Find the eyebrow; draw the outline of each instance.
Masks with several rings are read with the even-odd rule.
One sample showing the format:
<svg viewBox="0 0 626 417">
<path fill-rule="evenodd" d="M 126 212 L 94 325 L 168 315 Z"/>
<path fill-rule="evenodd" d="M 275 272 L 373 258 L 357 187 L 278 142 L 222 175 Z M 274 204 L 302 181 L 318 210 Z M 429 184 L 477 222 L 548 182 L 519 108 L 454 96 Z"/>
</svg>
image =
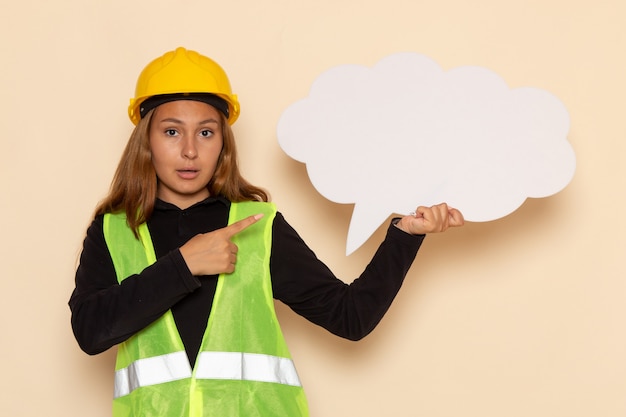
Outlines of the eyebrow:
<svg viewBox="0 0 626 417">
<path fill-rule="evenodd" d="M 166 119 L 159 120 L 158 123 L 170 123 L 181 124 L 185 124 L 182 120 L 175 118 L 164 118 Z M 213 118 L 212 118 L 201 121 L 197 124 L 200 125 L 204 125 L 213 123 L 219 125 L 219 121 Z"/>
</svg>

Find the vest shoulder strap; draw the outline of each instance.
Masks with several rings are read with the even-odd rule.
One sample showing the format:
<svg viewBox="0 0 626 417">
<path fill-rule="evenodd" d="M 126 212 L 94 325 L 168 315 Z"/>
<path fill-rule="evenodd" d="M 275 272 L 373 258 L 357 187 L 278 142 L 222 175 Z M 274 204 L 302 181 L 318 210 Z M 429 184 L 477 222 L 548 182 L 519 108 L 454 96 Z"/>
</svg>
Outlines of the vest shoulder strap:
<svg viewBox="0 0 626 417">
<path fill-rule="evenodd" d="M 157 261 L 154 249 L 147 225 L 144 223 L 140 225 L 138 229 L 139 239 L 135 236 L 133 232 L 127 224 L 126 215 L 123 213 L 108 213 L 104 215 L 103 228 L 104 237 L 116 271 L 118 282 L 137 272 L 138 267 L 144 268 Z"/>
</svg>

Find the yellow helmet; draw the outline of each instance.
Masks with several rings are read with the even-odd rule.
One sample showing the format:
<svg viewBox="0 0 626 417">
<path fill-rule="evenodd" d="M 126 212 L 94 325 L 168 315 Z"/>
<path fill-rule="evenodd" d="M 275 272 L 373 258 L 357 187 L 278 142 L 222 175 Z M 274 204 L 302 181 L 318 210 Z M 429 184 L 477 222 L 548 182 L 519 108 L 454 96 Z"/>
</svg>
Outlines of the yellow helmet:
<svg viewBox="0 0 626 417">
<path fill-rule="evenodd" d="M 175 51 L 171 51 L 154 60 L 146 66 L 139 76 L 136 86 L 135 97 L 131 99 L 128 111 L 131 121 L 136 125 L 142 117 L 142 104 L 151 97 L 181 94 L 192 99 L 199 94 L 208 94 L 216 96 L 225 101 L 224 109 L 217 107 L 225 113 L 229 124 L 233 124 L 239 116 L 239 103 L 236 95 L 232 93 L 230 83 L 224 70 L 214 61 L 194 51 L 179 47 Z M 214 105 L 211 101 L 201 100 Z"/>
</svg>

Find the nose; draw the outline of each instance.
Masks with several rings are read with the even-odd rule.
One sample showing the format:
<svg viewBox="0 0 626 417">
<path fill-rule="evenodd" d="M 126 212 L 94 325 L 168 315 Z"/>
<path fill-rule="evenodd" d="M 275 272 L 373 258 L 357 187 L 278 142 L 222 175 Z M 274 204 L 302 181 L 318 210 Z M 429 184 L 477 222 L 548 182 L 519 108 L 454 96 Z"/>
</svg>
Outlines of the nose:
<svg viewBox="0 0 626 417">
<path fill-rule="evenodd" d="M 183 157 L 188 159 L 192 159 L 196 158 L 198 154 L 196 146 L 196 144 L 193 138 L 186 138 L 183 142 L 182 151 L 182 155 Z"/>
</svg>

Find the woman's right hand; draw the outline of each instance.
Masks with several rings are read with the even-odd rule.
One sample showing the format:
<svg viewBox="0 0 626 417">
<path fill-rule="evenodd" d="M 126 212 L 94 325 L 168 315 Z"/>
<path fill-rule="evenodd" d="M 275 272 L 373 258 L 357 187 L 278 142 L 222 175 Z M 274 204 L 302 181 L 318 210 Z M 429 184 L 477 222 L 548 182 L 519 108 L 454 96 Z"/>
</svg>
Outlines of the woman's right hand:
<svg viewBox="0 0 626 417">
<path fill-rule="evenodd" d="M 196 235 L 184 244 L 180 249 L 180 251 L 189 269 L 194 276 L 211 275 L 234 272 L 237 258 L 238 247 L 231 241 L 232 237 L 241 232 L 262 218 L 264 214 L 258 214 L 246 218 L 220 229 L 207 233 Z"/>
</svg>

